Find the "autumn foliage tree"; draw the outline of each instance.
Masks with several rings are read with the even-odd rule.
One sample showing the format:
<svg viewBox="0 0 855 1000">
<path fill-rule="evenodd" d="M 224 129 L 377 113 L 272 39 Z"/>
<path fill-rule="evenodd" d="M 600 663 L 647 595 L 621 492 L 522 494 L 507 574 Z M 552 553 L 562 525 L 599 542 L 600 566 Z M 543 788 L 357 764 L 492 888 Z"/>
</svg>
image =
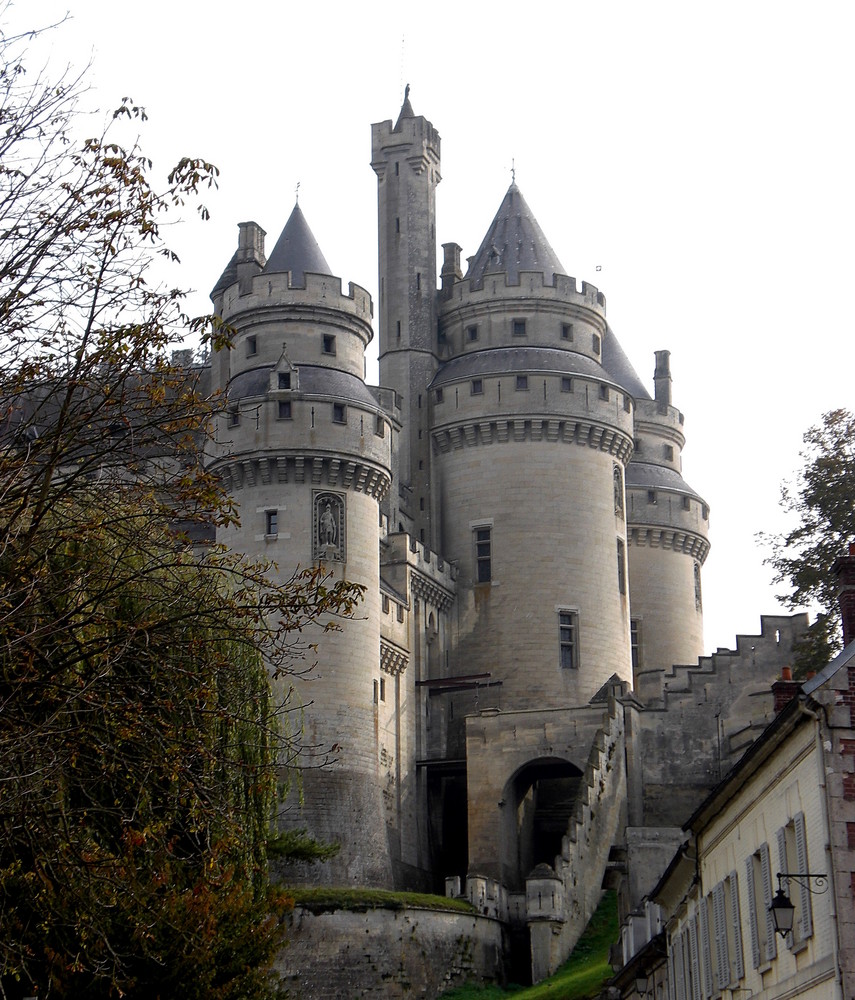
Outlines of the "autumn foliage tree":
<svg viewBox="0 0 855 1000">
<path fill-rule="evenodd" d="M 26 38 L 0 35 L 0 996 L 261 998 L 276 992 L 266 972 L 281 941 L 288 898 L 267 879 L 267 856 L 282 770 L 300 752 L 298 727 L 291 721 L 288 675 L 311 664 L 311 628 L 333 628 L 360 596 L 353 586 L 328 583 L 313 569 L 278 584 L 265 567 L 215 546 L 214 529 L 236 517 L 231 502 L 204 467 L 206 435 L 219 402 L 207 392 L 205 366 L 172 356 L 188 331 L 215 349 L 228 349 L 228 334 L 211 318 L 191 323 L 182 313 L 182 295 L 150 282 L 152 255 L 171 256 L 161 235 L 163 220 L 215 184 L 216 170 L 203 160 L 184 159 L 157 188 L 150 163 L 135 142 L 122 142 L 122 126 L 143 127 L 144 111 L 126 100 L 97 137 L 80 139 L 79 81 L 26 73 Z"/>
<path fill-rule="evenodd" d="M 772 549 L 767 562 L 775 569 L 775 582 L 787 584 L 791 591 L 781 598 L 788 608 L 795 609 L 808 607 L 815 609 L 814 619 L 797 652 L 797 668 L 800 674 L 811 669 L 821 669 L 840 647 L 842 636 L 835 582 L 831 571 L 835 558 L 848 552 L 848 545 L 855 541 L 855 415 L 842 408 L 825 413 L 820 422 L 804 434 L 803 466 L 795 483 L 782 488 L 782 507 L 798 521 L 792 531 L 776 536 L 760 536 Z"/>
</svg>

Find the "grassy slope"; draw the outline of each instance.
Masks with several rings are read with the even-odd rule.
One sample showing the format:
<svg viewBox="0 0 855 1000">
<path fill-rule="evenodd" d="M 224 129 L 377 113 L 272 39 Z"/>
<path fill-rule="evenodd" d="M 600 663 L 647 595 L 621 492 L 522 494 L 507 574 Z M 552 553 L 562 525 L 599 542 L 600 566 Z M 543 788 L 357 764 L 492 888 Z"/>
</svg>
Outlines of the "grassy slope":
<svg viewBox="0 0 855 1000">
<path fill-rule="evenodd" d="M 415 907 L 471 913 L 475 912 L 474 908 L 468 901 L 441 896 L 410 892 L 395 892 L 378 890 L 320 887 L 322 888 L 300 888 L 288 889 L 296 904 L 302 906 L 316 914 L 340 909 L 361 912 L 371 909 L 401 910 L 407 907 Z"/>
<path fill-rule="evenodd" d="M 513 993 L 514 1000 L 579 1000 L 596 995 L 612 973 L 608 960 L 609 948 L 618 937 L 617 904 L 615 894 L 611 892 L 606 894 L 567 962 L 551 978 L 531 987 L 525 988 L 513 987 L 505 991 L 497 987 L 484 987 L 466 986 L 455 989 L 443 995 L 443 1000 L 499 1000 Z"/>
</svg>

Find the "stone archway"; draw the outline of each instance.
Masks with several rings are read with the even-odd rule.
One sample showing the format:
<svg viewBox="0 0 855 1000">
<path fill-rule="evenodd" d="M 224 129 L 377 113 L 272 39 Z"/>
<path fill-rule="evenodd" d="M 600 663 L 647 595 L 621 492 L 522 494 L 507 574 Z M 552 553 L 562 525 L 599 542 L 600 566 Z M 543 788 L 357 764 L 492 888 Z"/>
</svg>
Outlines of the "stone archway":
<svg viewBox="0 0 855 1000">
<path fill-rule="evenodd" d="M 527 762 L 516 771 L 506 783 L 504 797 L 506 814 L 511 821 L 506 829 L 510 835 L 506 841 L 505 871 L 514 873 L 509 888 L 521 890 L 528 875 L 537 864 L 545 863 L 554 867 L 556 855 L 561 854 L 562 840 L 567 830 L 583 773 L 580 769 L 565 759 L 554 757 L 542 757 Z"/>
</svg>

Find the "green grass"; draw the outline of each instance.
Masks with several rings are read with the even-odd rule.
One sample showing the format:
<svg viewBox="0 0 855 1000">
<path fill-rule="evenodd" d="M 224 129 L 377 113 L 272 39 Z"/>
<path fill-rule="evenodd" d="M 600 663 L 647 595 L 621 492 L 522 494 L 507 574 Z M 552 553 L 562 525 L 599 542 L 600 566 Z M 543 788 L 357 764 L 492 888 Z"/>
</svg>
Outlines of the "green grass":
<svg viewBox="0 0 855 1000">
<path fill-rule="evenodd" d="M 475 909 L 468 901 L 430 894 L 410 892 L 395 892 L 380 890 L 327 887 L 318 888 L 296 888 L 287 890 L 297 904 L 316 914 L 336 910 L 345 910 L 363 912 L 373 909 L 401 910 L 408 907 L 418 907 L 430 909 L 474 913 Z"/>
<path fill-rule="evenodd" d="M 498 987 L 481 987 L 467 985 L 443 994 L 443 1000 L 498 1000 L 513 993 L 514 1000 L 582 1000 L 596 995 L 613 973 L 608 961 L 609 949 L 618 938 L 617 902 L 615 893 L 609 891 L 604 897 L 567 962 L 549 979 L 529 988 L 511 987 L 504 991 Z"/>
</svg>

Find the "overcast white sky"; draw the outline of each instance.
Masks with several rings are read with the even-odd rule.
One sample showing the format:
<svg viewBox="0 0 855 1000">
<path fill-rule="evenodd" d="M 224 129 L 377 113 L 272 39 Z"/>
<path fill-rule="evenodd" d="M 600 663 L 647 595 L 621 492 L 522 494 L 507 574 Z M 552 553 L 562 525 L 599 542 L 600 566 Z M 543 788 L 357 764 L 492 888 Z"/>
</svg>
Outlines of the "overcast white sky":
<svg viewBox="0 0 855 1000">
<path fill-rule="evenodd" d="M 442 183 L 438 190 L 438 243 L 457 241 L 465 256 L 474 253 L 504 195 L 515 160 L 517 182 L 569 274 L 596 284 L 607 296 L 609 320 L 630 359 L 652 391 L 653 351 L 671 350 L 675 403 L 686 415 L 685 479 L 710 502 L 712 550 L 704 571 L 707 648 L 733 645 L 736 632 L 757 632 L 760 614 L 780 611 L 754 533 L 783 527 L 778 505 L 780 483 L 797 469 L 802 433 L 828 409 L 855 406 L 852 275 L 855 270 L 853 128 L 855 3 L 847 2 L 609 2 L 473 3 L 289 2 L 217 3 L 175 0 L 123 6 L 107 0 L 19 0 L 10 15 L 13 27 L 36 26 L 70 11 L 71 22 L 40 43 L 39 53 L 56 65 L 91 63 L 92 104 L 108 110 L 127 94 L 149 110 L 143 145 L 164 173 L 181 155 L 201 155 L 221 167 L 220 191 L 208 199 L 212 221 L 189 223 L 170 234 L 183 259 L 173 283 L 197 289 L 196 312 L 208 309 L 207 296 L 236 246 L 238 222 L 254 218 L 267 230 L 269 250 L 292 209 L 298 180 L 301 206 L 335 274 L 377 293 L 376 188 L 370 161 L 370 122 L 396 117 L 408 81 L 414 110 L 430 119 L 442 135 Z M 375 349 L 368 378 L 376 380 Z"/>
</svg>

